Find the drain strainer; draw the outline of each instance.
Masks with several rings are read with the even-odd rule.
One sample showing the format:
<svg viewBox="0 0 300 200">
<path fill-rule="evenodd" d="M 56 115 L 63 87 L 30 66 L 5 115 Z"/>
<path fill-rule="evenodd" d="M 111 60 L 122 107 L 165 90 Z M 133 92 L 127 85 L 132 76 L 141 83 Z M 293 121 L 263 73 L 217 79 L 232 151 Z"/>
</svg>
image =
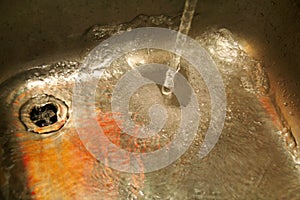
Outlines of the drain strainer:
<svg viewBox="0 0 300 200">
<path fill-rule="evenodd" d="M 29 100 L 23 105 L 20 111 L 20 119 L 27 129 L 29 131 L 41 134 L 54 132 L 59 130 L 63 127 L 66 122 L 68 118 L 68 107 L 62 100 L 58 99 L 51 95 L 40 95 Z"/>
</svg>

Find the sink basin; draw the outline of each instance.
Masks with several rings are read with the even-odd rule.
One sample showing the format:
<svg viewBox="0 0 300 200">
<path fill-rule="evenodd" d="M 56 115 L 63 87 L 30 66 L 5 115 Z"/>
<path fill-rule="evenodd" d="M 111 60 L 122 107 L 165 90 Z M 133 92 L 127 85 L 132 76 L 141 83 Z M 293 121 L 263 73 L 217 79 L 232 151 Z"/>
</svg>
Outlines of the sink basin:
<svg viewBox="0 0 300 200">
<path fill-rule="evenodd" d="M 300 45 L 300 3 L 294 0 L 250 1 L 234 1 L 206 0 L 198 2 L 189 35 L 201 51 L 206 66 L 215 66 L 222 80 L 226 98 L 214 105 L 211 90 L 207 80 L 218 79 L 217 73 L 210 79 L 198 72 L 188 56 L 182 58 L 177 82 L 187 80 L 191 90 L 180 90 L 185 105 L 174 96 L 161 95 L 161 85 L 151 83 L 136 90 L 129 99 L 128 112 L 135 124 L 131 131 L 137 130 L 141 131 L 144 124 L 151 126 L 151 120 L 165 122 L 158 134 L 150 139 L 136 138 L 134 134 L 123 130 L 122 122 L 118 122 L 118 112 L 112 111 L 126 107 L 117 108 L 112 104 L 118 83 L 130 70 L 138 72 L 137 78 L 151 72 L 155 81 L 160 75 L 161 65 L 169 65 L 175 54 L 159 48 L 135 49 L 122 55 L 107 65 L 100 78 L 81 89 L 78 76 L 84 72 L 87 61 L 93 60 L 92 53 L 107 39 L 131 32 L 137 28 L 154 27 L 177 31 L 180 23 L 180 17 L 184 7 L 184 1 L 165 0 L 161 1 L 103 1 L 93 2 L 85 0 L 73 1 L 26 1 L 15 3 L 5 0 L 0 2 L 0 47 L 0 72 L 0 144 L 1 148 L 0 175 L 0 199 L 300 199 L 300 194 L 300 93 L 298 88 L 300 84 Z M 181 141 L 182 147 L 187 143 L 187 148 L 174 160 L 168 157 L 168 165 L 147 172 L 148 164 L 140 155 L 169 146 L 180 123 L 184 107 L 188 107 L 192 101 L 198 102 L 187 117 L 197 111 L 200 118 L 187 125 L 185 131 L 189 134 L 196 123 L 197 132 L 190 142 Z M 215 109 L 221 112 L 223 103 L 227 105 L 223 128 L 213 144 L 212 148 L 202 157 L 201 149 L 208 144 L 206 138 Z M 107 146 L 108 141 L 98 137 L 94 122 L 102 127 L 103 134 L 115 145 L 135 154 L 118 154 L 116 149 Z M 88 93 L 90 84 L 97 86 L 94 94 Z M 126 170 L 134 162 L 139 170 Z M 165 112 L 169 115 L 165 121 L 158 117 Z M 155 70 L 150 66 L 154 62 L 160 64 Z M 79 112 L 85 108 L 92 108 L 92 112 Z M 155 159 L 157 167 L 165 160 Z M 75 96 L 78 90 L 83 91 L 85 95 Z M 154 115 L 148 115 L 149 109 L 155 109 Z M 166 109 L 150 106 L 160 104 Z M 147 64 L 146 72 L 139 68 Z M 168 43 L 168 39 L 161 39 L 161 43 Z M 106 61 L 94 59 L 100 64 Z M 88 102 L 91 96 L 94 104 Z"/>
</svg>

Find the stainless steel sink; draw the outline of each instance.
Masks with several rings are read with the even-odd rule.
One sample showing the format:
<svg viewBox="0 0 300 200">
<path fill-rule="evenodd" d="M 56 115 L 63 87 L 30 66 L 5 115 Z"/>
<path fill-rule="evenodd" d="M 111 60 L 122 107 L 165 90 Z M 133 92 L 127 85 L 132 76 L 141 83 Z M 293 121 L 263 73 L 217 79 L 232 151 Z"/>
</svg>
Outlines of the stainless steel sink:
<svg viewBox="0 0 300 200">
<path fill-rule="evenodd" d="M 12 2 L 4 0 L 0 2 L 0 100 L 0 147 L 0 199 L 299 199 L 300 185 L 300 66 L 300 2 L 295 0 L 250 1 L 246 0 L 212 1 L 206 0 L 198 2 L 190 33 L 191 38 L 195 39 L 211 56 L 223 77 L 227 98 L 227 113 L 223 131 L 217 144 L 206 157 L 200 158 L 198 153 L 205 136 L 205 131 L 210 120 L 210 97 L 204 82 L 189 66 L 189 62 L 183 61 L 187 67 L 181 73 L 190 81 L 198 99 L 202 115 L 198 133 L 194 141 L 184 155 L 167 167 L 154 172 L 133 174 L 121 172 L 111 168 L 98 160 L 86 149 L 85 141 L 80 140 L 74 118 L 73 95 L 74 81 L 88 53 L 105 39 L 117 33 L 120 27 L 123 31 L 133 28 L 151 26 L 178 29 L 185 1 L 164 0 L 160 1 L 100 1 L 94 2 L 86 0 L 70 1 L 32 1 Z M 109 97 L 117 81 L 130 66 L 127 55 L 114 62 L 107 74 L 113 74 L 100 81 L 97 92 L 100 103 L 95 107 L 108 106 L 99 111 L 101 117 L 100 124 L 105 128 L 104 132 L 112 141 L 130 151 L 143 151 L 142 146 L 133 147 L 137 141 L 129 137 L 122 142 L 114 134 L 121 134 L 109 111 Z M 175 113 L 161 133 L 162 138 L 156 138 L 161 146 L 166 145 L 169 137 L 172 138 L 171 130 L 176 127 L 178 108 L 176 101 L 163 99 L 156 84 L 136 93 L 132 109 L 138 110 L 137 121 L 143 122 L 139 115 L 145 116 L 151 103 L 165 103 L 171 106 L 168 111 Z M 138 61 L 143 58 L 146 63 L 159 62 L 166 65 L 172 56 L 166 52 L 154 50 L 150 52 L 138 51 L 128 56 Z M 84 131 L 92 132 L 88 121 Z M 155 142 L 152 150 L 159 148 Z"/>
</svg>

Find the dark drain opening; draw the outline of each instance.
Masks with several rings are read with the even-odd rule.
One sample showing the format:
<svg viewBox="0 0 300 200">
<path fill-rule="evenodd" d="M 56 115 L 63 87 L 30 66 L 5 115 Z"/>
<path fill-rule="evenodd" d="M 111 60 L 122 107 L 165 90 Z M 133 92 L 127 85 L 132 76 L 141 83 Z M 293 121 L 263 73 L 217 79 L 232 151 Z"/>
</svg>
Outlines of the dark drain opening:
<svg viewBox="0 0 300 200">
<path fill-rule="evenodd" d="M 32 98 L 27 101 L 20 109 L 20 119 L 28 131 L 36 133 L 43 134 L 55 132 L 59 130 L 64 126 L 67 121 L 69 117 L 68 112 L 68 107 L 65 102 L 51 95 L 45 95 L 40 95 Z"/>
<path fill-rule="evenodd" d="M 51 125 L 57 122 L 58 120 L 57 113 L 58 109 L 57 108 L 54 104 L 50 103 L 42 106 L 35 106 L 31 111 L 29 115 L 30 115 L 30 119 L 33 123 L 39 127 L 43 127 Z"/>
</svg>

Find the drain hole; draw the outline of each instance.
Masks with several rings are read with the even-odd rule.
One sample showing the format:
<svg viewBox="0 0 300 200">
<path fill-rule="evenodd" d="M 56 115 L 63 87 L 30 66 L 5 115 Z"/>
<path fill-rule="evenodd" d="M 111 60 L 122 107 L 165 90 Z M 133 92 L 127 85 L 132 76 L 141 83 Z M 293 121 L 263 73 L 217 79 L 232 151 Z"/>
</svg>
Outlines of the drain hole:
<svg viewBox="0 0 300 200">
<path fill-rule="evenodd" d="M 27 101 L 20 109 L 20 119 L 23 124 L 28 131 L 36 133 L 43 134 L 55 132 L 59 130 L 64 126 L 67 121 L 69 117 L 68 107 L 65 102 L 51 95 L 45 95 L 40 95 L 32 98 Z"/>
<path fill-rule="evenodd" d="M 42 106 L 36 106 L 31 110 L 30 114 L 30 118 L 33 123 L 39 127 L 43 127 L 51 125 L 57 122 L 58 120 L 57 113 L 58 109 L 57 108 L 54 104 L 50 103 Z"/>
</svg>

